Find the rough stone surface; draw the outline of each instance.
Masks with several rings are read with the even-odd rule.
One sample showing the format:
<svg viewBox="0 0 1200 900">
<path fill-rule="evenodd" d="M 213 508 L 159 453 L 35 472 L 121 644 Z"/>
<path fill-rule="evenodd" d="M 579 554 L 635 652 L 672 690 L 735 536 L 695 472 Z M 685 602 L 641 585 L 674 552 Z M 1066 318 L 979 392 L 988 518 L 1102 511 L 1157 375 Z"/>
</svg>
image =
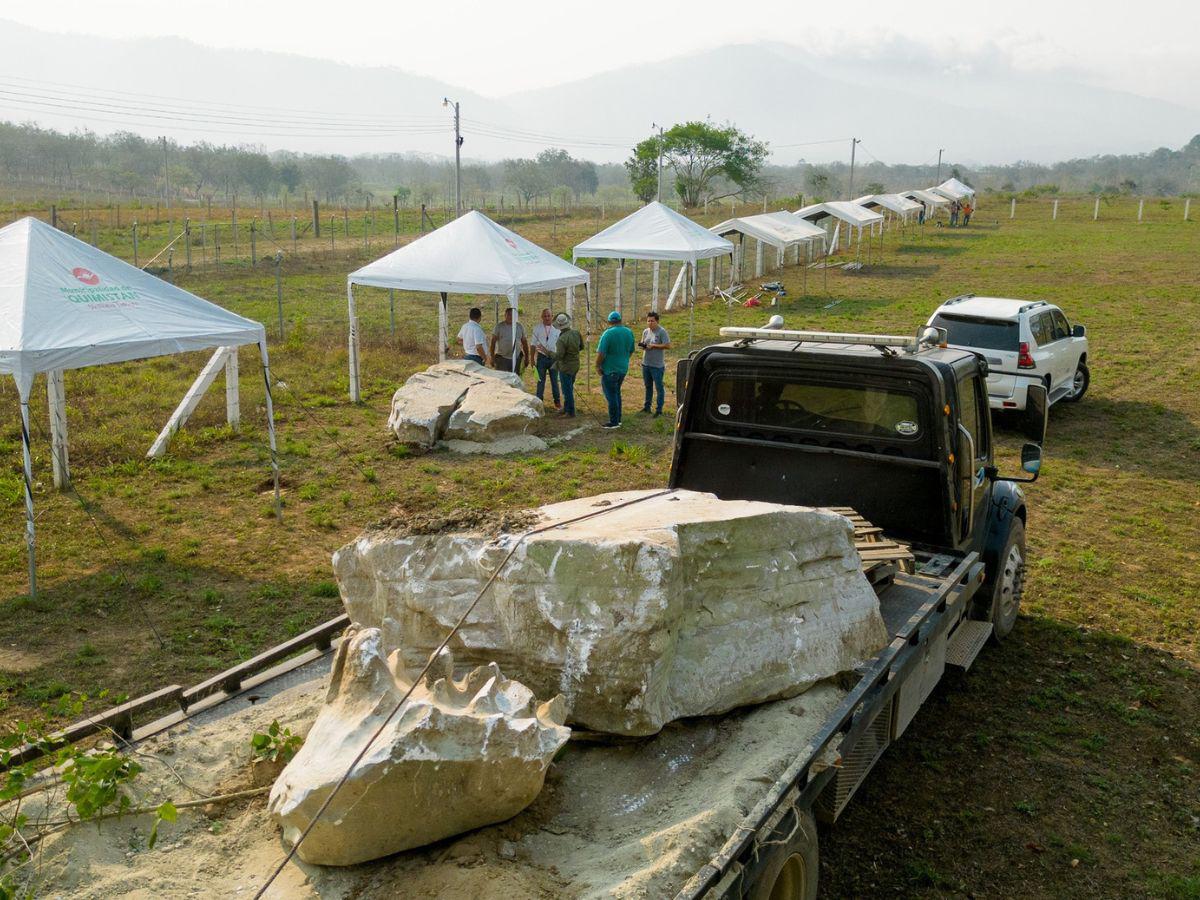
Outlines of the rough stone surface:
<svg viewBox="0 0 1200 900">
<path fill-rule="evenodd" d="M 655 493 L 644 491 L 608 494 L 539 508 L 538 526 L 614 507 L 611 512 L 527 537 L 450 645 L 459 661 L 474 664 L 494 661 L 537 694 L 564 693 L 571 722 L 589 729 L 627 735 L 649 735 L 676 718 L 715 713 L 796 694 L 872 655 L 888 641 L 875 594 L 861 571 L 848 520 L 827 511 L 747 501 L 722 501 L 709 494 L 680 491 L 621 507 L 624 502 Z M 409 665 L 422 660 L 442 640 L 516 540 L 516 536 L 475 533 L 405 535 L 373 530 L 336 552 L 333 563 L 351 620 L 381 629 L 384 647 L 399 650 Z"/>
<path fill-rule="evenodd" d="M 401 442 L 432 448 L 444 436 L 454 414 L 465 402 L 467 413 L 461 419 L 454 437 L 478 442 L 494 440 L 523 432 L 531 422 L 545 414 L 540 401 L 525 392 L 520 376 L 487 368 L 466 359 L 436 364 L 412 376 L 394 393 L 388 427 Z"/>
<path fill-rule="evenodd" d="M 455 681 L 452 656 L 444 652 L 357 766 L 296 853 L 304 862 L 327 865 L 350 865 L 381 857 L 513 817 L 537 797 L 551 759 L 569 737 L 562 697 L 538 705 L 530 689 L 504 677 L 495 663 L 477 668 Z M 288 844 L 294 843 L 336 784 L 412 683 L 394 652 L 385 660 L 377 628 L 352 628 L 340 643 L 325 704 L 300 750 L 277 779 L 268 805 Z"/>
</svg>

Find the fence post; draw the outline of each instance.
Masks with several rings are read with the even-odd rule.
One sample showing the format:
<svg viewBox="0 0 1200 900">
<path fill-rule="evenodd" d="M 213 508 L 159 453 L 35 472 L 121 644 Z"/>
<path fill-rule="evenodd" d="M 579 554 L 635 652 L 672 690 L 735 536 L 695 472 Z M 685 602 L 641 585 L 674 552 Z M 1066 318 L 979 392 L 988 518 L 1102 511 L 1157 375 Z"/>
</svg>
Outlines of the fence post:
<svg viewBox="0 0 1200 900">
<path fill-rule="evenodd" d="M 1190 214 L 1190 198 L 1185 198 L 1185 204 L 1183 216 L 1184 221 L 1188 221 Z"/>
<path fill-rule="evenodd" d="M 1098 220 L 1098 216 L 1100 204 L 1100 198 L 1098 197 L 1094 201 L 1093 221 Z"/>
<path fill-rule="evenodd" d="M 319 208 L 318 200 L 314 199 L 312 202 L 312 218 L 314 233 L 314 237 L 319 238 L 320 236 L 320 231 Z"/>
<path fill-rule="evenodd" d="M 53 204 L 51 206 L 51 224 L 53 228 L 58 228 L 58 223 L 57 206 Z"/>
<path fill-rule="evenodd" d="M 420 212 L 420 223 L 419 228 L 420 234 L 424 234 L 424 229 L 426 214 L 426 204 L 422 202 Z"/>
<path fill-rule="evenodd" d="M 1057 215 L 1059 203 L 1058 198 L 1053 201 L 1052 216 L 1052 220 L 1057 220 Z"/>
<path fill-rule="evenodd" d="M 389 290 L 389 306 L 390 332 L 394 338 L 395 332 L 395 292 L 394 289 Z"/>
<path fill-rule="evenodd" d="M 283 315 L 282 294 L 281 265 L 283 256 L 282 251 L 276 251 L 275 258 L 278 320 L 280 337 L 281 341 L 285 338 L 284 313 Z"/>
<path fill-rule="evenodd" d="M 393 198 L 394 239 L 394 245 L 398 246 L 399 226 L 398 201 L 398 195 L 394 195 Z"/>
<path fill-rule="evenodd" d="M 184 237 L 185 245 L 186 267 L 189 273 L 192 268 L 192 250 L 190 234 L 190 217 L 185 217 L 184 224 Z"/>
<path fill-rule="evenodd" d="M 329 227 L 331 246 L 331 253 L 335 248 L 336 222 L 336 216 L 331 214 L 331 222 Z"/>
<path fill-rule="evenodd" d="M 231 222 L 233 246 L 235 258 L 238 253 L 238 236 L 237 221 L 236 194 L 233 195 L 233 206 L 231 209 Z"/>
<path fill-rule="evenodd" d="M 98 247 L 97 224 L 94 218 L 91 222 L 91 242 L 94 247 Z"/>
<path fill-rule="evenodd" d="M 251 257 L 252 267 L 256 265 L 256 220 L 252 220 L 250 227 L 250 235 Z"/>
<path fill-rule="evenodd" d="M 135 267 L 138 267 L 138 221 L 135 219 L 132 226 L 133 234 L 133 263 Z"/>
<path fill-rule="evenodd" d="M 344 223 L 344 233 L 346 238 L 350 238 L 350 233 L 348 221 L 348 209 L 344 207 L 343 213 Z"/>
<path fill-rule="evenodd" d="M 1144 198 L 1140 198 L 1139 201 L 1138 211 L 1137 216 L 1137 220 L 1139 223 L 1143 221 L 1144 203 Z"/>
<path fill-rule="evenodd" d="M 1011 198 L 1010 211 L 1010 220 L 1015 219 L 1016 201 L 1016 197 Z"/>
<path fill-rule="evenodd" d="M 207 243 L 206 222 L 202 222 L 200 226 L 201 232 L 202 258 L 203 263 L 207 266 Z"/>
</svg>

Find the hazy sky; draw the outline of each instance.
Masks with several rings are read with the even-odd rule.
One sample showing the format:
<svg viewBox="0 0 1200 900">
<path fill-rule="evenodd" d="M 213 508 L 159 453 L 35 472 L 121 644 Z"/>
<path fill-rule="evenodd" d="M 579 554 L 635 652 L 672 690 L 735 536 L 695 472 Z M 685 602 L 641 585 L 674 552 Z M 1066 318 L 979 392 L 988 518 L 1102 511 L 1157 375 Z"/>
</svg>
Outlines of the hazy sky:
<svg viewBox="0 0 1200 900">
<path fill-rule="evenodd" d="M 925 45 L 942 61 L 972 54 L 972 48 L 987 45 L 1020 69 L 1066 68 L 1080 80 L 1200 107 L 1200 0 L 1145 0 L 1132 4 L 1101 0 L 1010 0 L 1006 3 L 934 0 L 841 3 L 763 0 L 741 5 L 722 0 L 647 3 L 643 0 L 610 0 L 602 4 L 576 4 L 555 0 L 510 0 L 506 3 L 485 3 L 360 0 L 347 4 L 293 0 L 285 4 L 252 0 L 206 0 L 202 3 L 163 3 L 159 0 L 45 0 L 4 7 L 0 15 L 41 29 L 122 37 L 177 35 L 211 46 L 283 51 L 355 64 L 392 65 L 490 95 L 553 84 L 633 63 L 741 41 L 779 40 L 829 52 L 875 54 L 892 41 Z"/>
</svg>

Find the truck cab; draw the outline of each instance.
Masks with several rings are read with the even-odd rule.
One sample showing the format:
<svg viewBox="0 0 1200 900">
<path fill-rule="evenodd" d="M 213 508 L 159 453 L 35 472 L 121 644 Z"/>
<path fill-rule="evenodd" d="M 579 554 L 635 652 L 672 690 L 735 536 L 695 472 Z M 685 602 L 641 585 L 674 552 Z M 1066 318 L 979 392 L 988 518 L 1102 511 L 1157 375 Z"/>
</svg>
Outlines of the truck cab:
<svg viewBox="0 0 1200 900">
<path fill-rule="evenodd" d="M 768 328 L 722 328 L 721 335 L 734 340 L 704 348 L 680 363 L 676 389 L 681 391 L 670 486 L 711 492 L 724 499 L 747 499 L 821 507 L 850 507 L 892 537 L 928 555 L 961 557 L 974 550 L 984 562 L 986 578 L 978 615 L 993 624 L 995 639 L 1004 637 L 1015 622 L 1023 580 L 1026 503 L 1019 481 L 1033 481 L 1037 475 L 1046 419 L 1046 391 L 1035 388 L 1024 421 L 1029 442 L 1022 452 L 1023 467 L 1032 478 L 1002 478 L 994 463 L 992 426 L 988 404 L 986 359 L 971 351 L 947 346 L 945 331 L 926 327 L 914 337 L 786 331 L 777 317 Z"/>
</svg>

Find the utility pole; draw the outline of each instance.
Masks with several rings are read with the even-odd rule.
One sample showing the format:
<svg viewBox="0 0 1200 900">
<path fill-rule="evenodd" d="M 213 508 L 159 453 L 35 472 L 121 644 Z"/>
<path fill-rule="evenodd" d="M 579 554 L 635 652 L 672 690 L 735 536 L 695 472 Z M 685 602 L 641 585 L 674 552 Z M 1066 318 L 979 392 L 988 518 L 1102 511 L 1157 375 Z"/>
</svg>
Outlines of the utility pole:
<svg viewBox="0 0 1200 900">
<path fill-rule="evenodd" d="M 461 148 L 463 141 L 460 129 L 460 105 L 458 101 L 452 103 L 454 111 L 455 145 L 455 218 L 459 217 L 462 213 L 461 198 Z M 451 106 L 451 101 L 447 98 L 443 98 L 444 107 Z"/>
<path fill-rule="evenodd" d="M 941 182 L 940 174 L 942 165 L 942 156 L 944 152 L 944 148 L 940 148 L 938 152 L 937 174 L 936 176 L 935 183 L 940 184 Z"/>
<path fill-rule="evenodd" d="M 853 188 L 856 145 L 862 141 L 857 138 L 852 138 L 850 165 L 847 200 L 853 199 Z"/>
<path fill-rule="evenodd" d="M 662 193 L 663 165 L 663 127 L 652 123 L 652 128 L 658 128 L 659 135 L 658 148 L 657 181 L 657 193 L 656 200 L 661 203 Z"/>
<path fill-rule="evenodd" d="M 164 194 L 165 204 L 168 210 L 170 209 L 169 188 L 170 188 L 169 181 L 168 153 L 167 144 L 167 138 L 162 135 L 161 141 L 164 159 L 163 167 L 164 183 Z"/>
</svg>

